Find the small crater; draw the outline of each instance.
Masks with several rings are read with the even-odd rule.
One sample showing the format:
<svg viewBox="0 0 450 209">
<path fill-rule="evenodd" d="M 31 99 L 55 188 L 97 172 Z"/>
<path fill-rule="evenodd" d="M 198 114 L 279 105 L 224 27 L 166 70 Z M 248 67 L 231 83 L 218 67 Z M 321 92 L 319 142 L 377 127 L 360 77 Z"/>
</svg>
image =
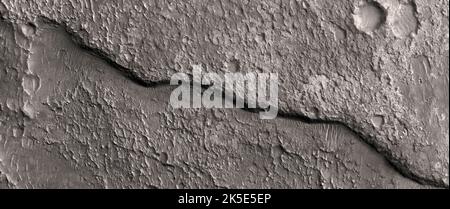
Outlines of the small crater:
<svg viewBox="0 0 450 209">
<path fill-rule="evenodd" d="M 164 164 L 167 163 L 168 159 L 168 154 L 164 152 L 162 152 L 161 154 L 160 152 L 159 158 L 160 162 Z"/>
<path fill-rule="evenodd" d="M 357 7 L 353 16 L 354 19 L 354 23 L 357 29 L 366 33 L 370 33 L 374 31 L 380 27 L 385 21 L 386 17 L 386 14 L 383 8 L 376 2 L 374 2 L 370 1 L 372 2 L 367 2 Z"/>
<path fill-rule="evenodd" d="M 38 76 L 28 74 L 24 76 L 22 80 L 22 86 L 24 91 L 29 95 L 33 95 L 38 89 L 40 85 L 40 80 Z"/>
<path fill-rule="evenodd" d="M 408 36 L 412 33 L 417 31 L 418 27 L 418 21 L 415 15 L 415 8 L 413 5 L 407 4 L 400 4 L 394 11 L 393 9 L 392 15 L 388 17 L 389 24 L 394 35 L 399 38 L 403 38 Z"/>
<path fill-rule="evenodd" d="M 28 24 L 24 24 L 20 25 L 20 27 L 22 34 L 26 36 L 26 37 L 30 37 L 34 35 L 36 31 L 36 28 L 33 24 L 29 23 Z"/>
<path fill-rule="evenodd" d="M 272 147 L 272 149 L 271 153 L 273 160 L 274 158 L 274 163 L 281 163 L 281 157 L 284 152 L 284 150 L 282 146 L 280 145 L 276 145 Z"/>
<path fill-rule="evenodd" d="M 24 131 L 23 127 L 14 127 L 12 130 L 12 136 L 15 138 L 19 137 L 23 137 L 24 135 Z"/>
<path fill-rule="evenodd" d="M 263 44 L 266 40 L 265 35 L 264 33 L 260 33 L 262 34 L 257 34 L 255 37 L 255 41 L 259 44 Z"/>
<path fill-rule="evenodd" d="M 14 111 L 18 110 L 17 109 L 17 107 L 16 100 L 9 98 L 7 98 L 6 101 L 6 106 L 9 110 Z"/>
<path fill-rule="evenodd" d="M 372 123 L 375 128 L 380 128 L 384 123 L 384 117 L 381 115 L 376 115 L 372 117 L 371 120 Z"/>
<path fill-rule="evenodd" d="M 344 30 L 337 26 L 336 26 L 334 27 L 333 27 L 332 31 L 334 35 L 335 40 L 337 41 L 342 40 L 346 38 L 346 32 Z"/>
<path fill-rule="evenodd" d="M 31 104 L 27 102 L 23 105 L 22 109 L 22 113 L 23 111 L 24 115 L 31 119 L 34 119 L 35 117 L 35 112 Z"/>
</svg>

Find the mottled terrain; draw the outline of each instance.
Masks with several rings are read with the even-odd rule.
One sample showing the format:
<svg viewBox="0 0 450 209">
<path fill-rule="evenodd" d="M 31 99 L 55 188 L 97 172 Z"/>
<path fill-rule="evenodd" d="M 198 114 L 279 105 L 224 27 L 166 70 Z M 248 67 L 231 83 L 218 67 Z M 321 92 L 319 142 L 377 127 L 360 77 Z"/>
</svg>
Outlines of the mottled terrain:
<svg viewBox="0 0 450 209">
<path fill-rule="evenodd" d="M 379 0 L 371 1 L 280 0 L 276 1 L 194 1 L 99 1 L 0 0 L 0 168 L 0 188 L 415 188 L 448 187 L 449 142 L 448 127 L 449 74 L 448 33 L 448 0 L 414 1 Z M 173 109 L 167 104 L 173 87 L 166 83 L 174 72 L 189 72 L 195 64 L 202 64 L 209 72 L 277 72 L 280 77 L 280 116 L 274 120 L 260 120 L 257 113 L 238 109 Z"/>
</svg>

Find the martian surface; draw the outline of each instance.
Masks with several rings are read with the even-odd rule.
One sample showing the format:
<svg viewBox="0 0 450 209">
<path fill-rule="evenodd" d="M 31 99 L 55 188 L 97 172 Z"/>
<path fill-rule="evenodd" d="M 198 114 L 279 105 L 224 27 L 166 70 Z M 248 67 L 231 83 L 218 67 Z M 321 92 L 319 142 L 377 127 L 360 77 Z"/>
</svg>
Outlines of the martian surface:
<svg viewBox="0 0 450 209">
<path fill-rule="evenodd" d="M 339 189 L 344 188 L 424 188 L 449 188 L 449 0 L 360 0 L 342 1 L 308 0 L 149 0 L 130 1 L 117 0 L 0 0 L 0 188 L 275 188 Z M 170 84 L 171 76 L 177 73 L 191 74 L 194 66 L 202 66 L 203 71 L 211 73 L 276 73 L 278 77 L 278 116 L 267 121 L 258 117 L 260 109 L 244 108 L 175 108 L 169 104 L 170 95 L 177 86 Z"/>
</svg>

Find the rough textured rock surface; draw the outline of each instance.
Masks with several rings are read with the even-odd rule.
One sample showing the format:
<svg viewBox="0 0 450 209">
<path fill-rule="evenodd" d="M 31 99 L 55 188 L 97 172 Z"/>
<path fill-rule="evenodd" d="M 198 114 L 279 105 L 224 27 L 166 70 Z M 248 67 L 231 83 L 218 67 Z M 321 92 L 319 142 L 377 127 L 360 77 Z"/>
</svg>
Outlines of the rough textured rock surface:
<svg viewBox="0 0 450 209">
<path fill-rule="evenodd" d="M 448 0 L 415 0 L 337 1 L 313 0 L 243 1 L 239 0 L 207 1 L 102 1 L 0 0 L 0 187 L 11 188 L 95 187 L 106 188 L 368 188 L 409 188 L 448 187 L 449 143 L 448 127 L 449 105 Z M 276 120 L 262 121 L 257 114 L 237 109 L 171 109 L 167 102 L 173 87 L 165 84 L 174 72 L 188 72 L 193 64 L 201 64 L 211 72 L 277 72 L 280 77 L 280 115 Z"/>
</svg>

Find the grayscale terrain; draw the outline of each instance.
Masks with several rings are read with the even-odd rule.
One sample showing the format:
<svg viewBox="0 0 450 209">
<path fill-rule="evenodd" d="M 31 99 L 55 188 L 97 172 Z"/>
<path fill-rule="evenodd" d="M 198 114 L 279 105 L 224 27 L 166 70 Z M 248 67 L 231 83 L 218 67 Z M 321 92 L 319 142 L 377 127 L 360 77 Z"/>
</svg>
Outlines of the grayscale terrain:
<svg viewBox="0 0 450 209">
<path fill-rule="evenodd" d="M 134 1 L 113 0 L 0 0 L 0 188 L 449 188 L 449 0 L 361 0 L 345 1 L 311 0 L 151 0 Z M 273 120 L 261 120 L 257 112 L 244 109 L 174 109 L 169 104 L 170 93 L 177 87 L 168 84 L 172 74 L 179 72 L 190 73 L 192 65 L 202 64 L 207 72 L 273 72 L 279 74 L 279 116 Z"/>
</svg>

